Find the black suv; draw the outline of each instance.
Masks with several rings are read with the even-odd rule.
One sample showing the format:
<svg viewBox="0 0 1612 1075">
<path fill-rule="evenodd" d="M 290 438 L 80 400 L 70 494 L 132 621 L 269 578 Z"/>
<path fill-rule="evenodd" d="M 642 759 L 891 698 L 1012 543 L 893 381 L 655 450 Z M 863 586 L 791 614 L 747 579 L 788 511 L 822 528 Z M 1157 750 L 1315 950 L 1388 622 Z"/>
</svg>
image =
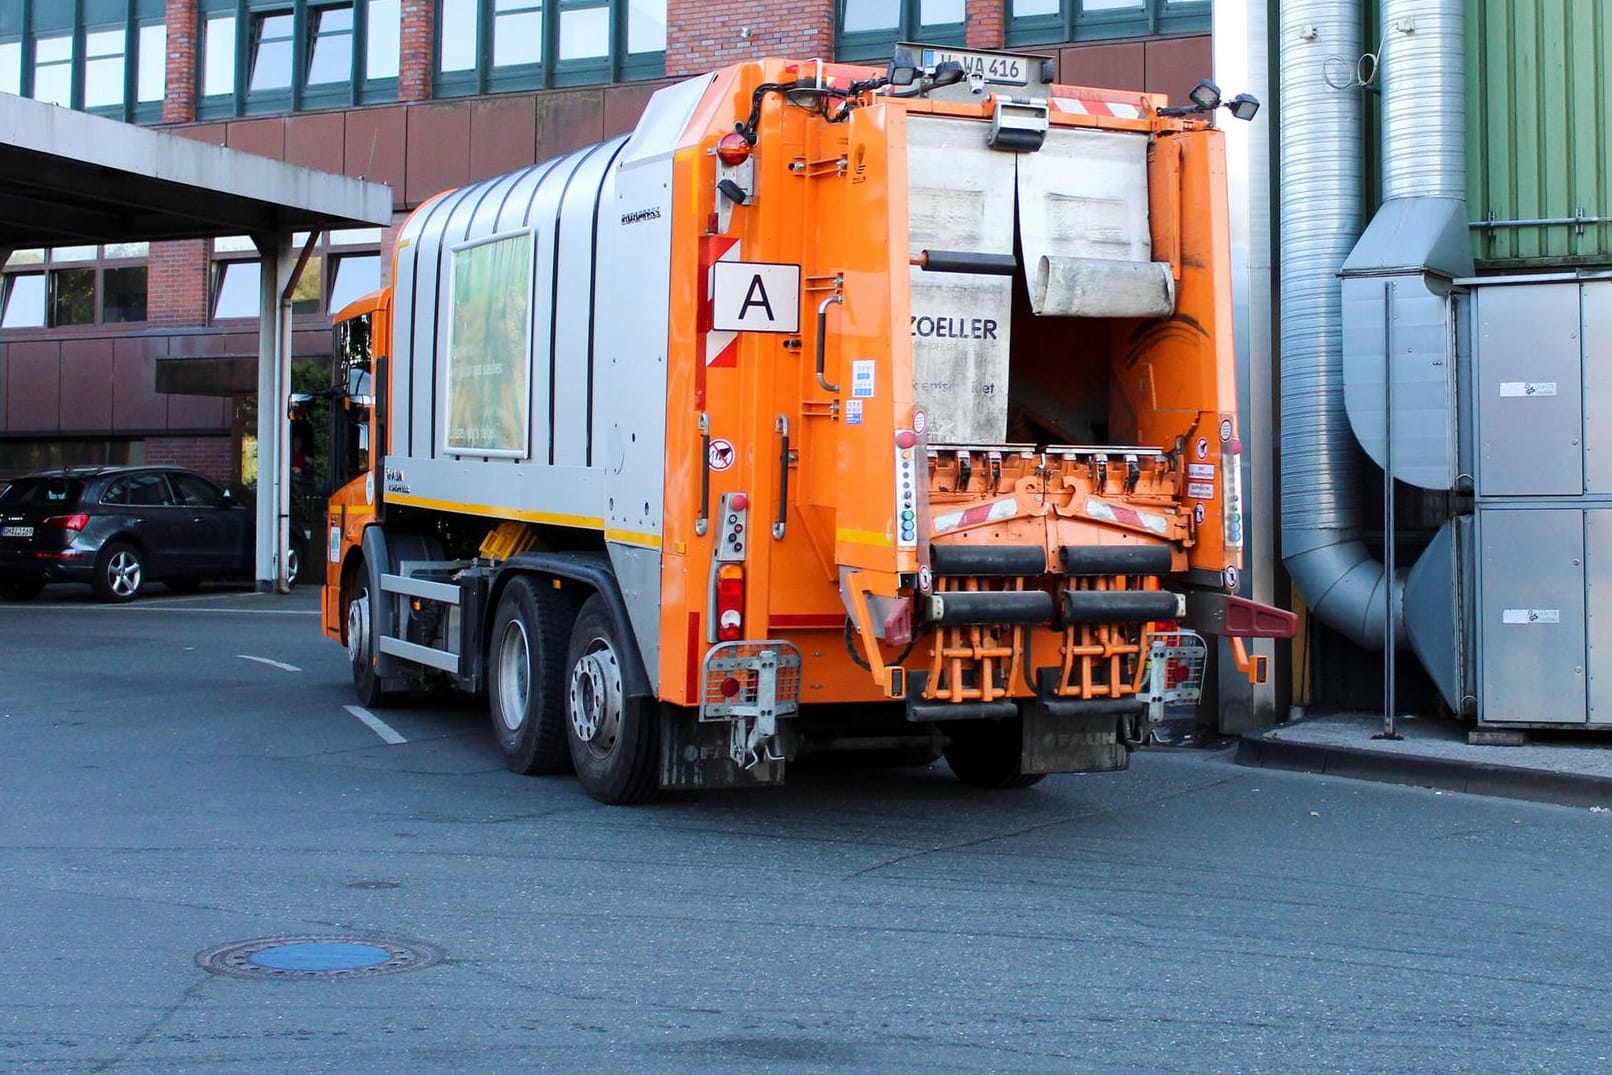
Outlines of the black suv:
<svg viewBox="0 0 1612 1075">
<path fill-rule="evenodd" d="M 132 601 L 154 579 L 181 593 L 196 589 L 204 579 L 252 578 L 255 565 L 255 520 L 252 512 L 198 473 L 170 467 L 123 466 L 54 469 L 15 479 L 0 492 L 0 597 L 14 601 L 30 600 L 49 582 L 87 582 L 102 602 Z M 293 530 L 288 567 L 293 581 L 306 557 L 306 542 Z"/>
</svg>

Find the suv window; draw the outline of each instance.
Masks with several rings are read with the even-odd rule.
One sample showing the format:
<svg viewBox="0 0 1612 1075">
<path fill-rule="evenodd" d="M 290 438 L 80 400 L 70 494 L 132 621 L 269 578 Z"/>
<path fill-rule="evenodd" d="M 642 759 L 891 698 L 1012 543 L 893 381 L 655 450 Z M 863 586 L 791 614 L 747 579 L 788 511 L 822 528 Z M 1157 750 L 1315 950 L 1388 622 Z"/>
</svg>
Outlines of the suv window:
<svg viewBox="0 0 1612 1075">
<path fill-rule="evenodd" d="M 58 477 L 23 477 L 15 480 L 0 492 L 0 504 L 16 507 L 33 506 L 67 506 L 76 504 L 83 490 L 83 484 L 80 480 Z"/>
<path fill-rule="evenodd" d="M 162 474 L 149 473 L 124 476 L 116 479 L 109 484 L 101 499 L 101 504 L 133 506 L 165 506 L 173 503 L 166 482 Z"/>
<path fill-rule="evenodd" d="M 168 475 L 180 504 L 187 506 L 211 508 L 223 508 L 227 506 L 227 502 L 220 491 L 210 483 L 194 475 L 177 473 Z"/>
</svg>

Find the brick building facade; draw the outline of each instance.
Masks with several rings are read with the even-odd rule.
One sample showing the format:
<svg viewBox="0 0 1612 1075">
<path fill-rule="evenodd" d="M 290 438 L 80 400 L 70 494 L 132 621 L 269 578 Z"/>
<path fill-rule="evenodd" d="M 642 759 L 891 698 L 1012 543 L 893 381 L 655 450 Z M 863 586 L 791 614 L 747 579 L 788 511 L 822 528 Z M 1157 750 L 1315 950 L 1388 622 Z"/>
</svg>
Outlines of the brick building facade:
<svg viewBox="0 0 1612 1075">
<path fill-rule="evenodd" d="M 438 191 L 521 167 L 631 129 L 652 93 L 671 79 L 766 55 L 875 58 L 897 39 L 935 40 L 979 49 L 1010 48 L 1056 56 L 1060 82 L 1162 91 L 1178 98 L 1209 70 L 1208 1 L 1140 0 L 1114 17 L 1089 21 L 1070 0 L 902 0 L 893 6 L 868 0 L 757 0 L 742 6 L 703 0 L 607 0 L 583 10 L 592 20 L 564 21 L 568 7 L 523 0 L 348 0 L 331 6 L 300 0 L 122 0 L 128 15 L 108 30 L 72 15 L 20 25 L 0 1 L 0 89 L 166 128 L 175 134 L 392 185 L 397 219 Z M 130 461 L 177 462 L 227 481 L 238 477 L 256 353 L 256 310 L 233 307 L 255 255 L 243 239 L 156 244 L 136 250 L 93 247 L 13 252 L 0 282 L 0 478 L 48 464 Z M 293 351 L 296 361 L 315 366 L 328 354 L 330 315 L 354 292 L 385 280 L 390 230 L 325 236 L 295 307 Z M 58 38 L 73 56 L 70 75 L 46 62 Z M 144 267 L 144 293 L 137 301 L 117 297 Z M 116 93 L 106 62 L 119 43 Z"/>
</svg>

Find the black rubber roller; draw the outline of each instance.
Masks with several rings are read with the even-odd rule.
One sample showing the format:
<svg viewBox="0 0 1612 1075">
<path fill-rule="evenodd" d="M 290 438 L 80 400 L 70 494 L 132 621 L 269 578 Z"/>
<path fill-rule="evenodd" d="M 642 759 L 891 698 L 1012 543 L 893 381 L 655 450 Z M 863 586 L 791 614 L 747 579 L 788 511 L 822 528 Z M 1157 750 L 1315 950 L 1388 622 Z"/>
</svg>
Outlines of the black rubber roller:
<svg viewBox="0 0 1612 1075">
<path fill-rule="evenodd" d="M 1137 623 L 1175 619 L 1179 612 L 1177 594 L 1167 591 L 1124 591 L 1068 590 L 1064 592 L 1063 609 L 1065 621 L 1071 623 Z"/>
<path fill-rule="evenodd" d="M 1052 595 L 1041 590 L 1023 591 L 978 591 L 948 592 L 934 595 L 940 606 L 936 622 L 942 625 L 975 625 L 1051 623 L 1054 607 Z"/>
<path fill-rule="evenodd" d="M 1039 576 L 1046 572 L 1046 550 L 1040 545 L 955 545 L 933 544 L 930 549 L 931 567 L 937 576 L 967 577 L 972 576 L 1015 577 Z"/>
<path fill-rule="evenodd" d="M 1169 573 L 1173 564 L 1170 547 L 1163 545 L 1139 545 L 1064 546 L 1060 548 L 1063 573 L 1067 575 L 1094 576 L 1139 575 L 1155 576 Z"/>
</svg>

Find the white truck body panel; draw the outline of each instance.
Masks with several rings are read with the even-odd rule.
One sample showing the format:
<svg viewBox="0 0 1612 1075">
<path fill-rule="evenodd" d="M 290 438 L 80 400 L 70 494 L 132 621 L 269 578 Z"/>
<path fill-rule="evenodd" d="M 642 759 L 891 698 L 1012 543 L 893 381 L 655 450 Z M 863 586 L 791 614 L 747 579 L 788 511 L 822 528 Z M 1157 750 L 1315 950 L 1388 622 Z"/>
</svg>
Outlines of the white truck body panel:
<svg viewBox="0 0 1612 1075">
<path fill-rule="evenodd" d="M 1012 280 L 1002 276 L 930 273 L 916 267 L 911 270 L 911 326 L 916 403 L 928 412 L 930 443 L 999 443 L 1006 440 Z M 1013 255 L 1015 154 L 994 151 L 986 147 L 984 124 L 914 116 L 908 120 L 909 252 L 931 249 Z"/>
<path fill-rule="evenodd" d="M 395 305 L 393 451 L 386 459 L 386 496 L 394 504 L 602 531 L 647 666 L 658 661 L 661 558 L 666 470 L 667 365 L 670 297 L 673 154 L 710 80 L 707 76 L 658 91 L 633 134 L 444 195 L 417 211 L 399 238 Z M 531 265 L 515 264 L 524 244 L 529 244 Z M 410 301 L 420 294 L 436 296 L 434 305 Z M 492 390 L 517 386 L 519 399 Z"/>
</svg>

